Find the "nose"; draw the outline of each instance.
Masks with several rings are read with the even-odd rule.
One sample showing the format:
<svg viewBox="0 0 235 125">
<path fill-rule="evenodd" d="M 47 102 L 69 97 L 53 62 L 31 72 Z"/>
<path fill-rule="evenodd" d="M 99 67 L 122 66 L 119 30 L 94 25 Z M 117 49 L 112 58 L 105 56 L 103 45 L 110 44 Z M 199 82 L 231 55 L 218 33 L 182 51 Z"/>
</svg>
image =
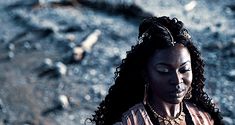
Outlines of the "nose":
<svg viewBox="0 0 235 125">
<path fill-rule="evenodd" d="M 176 71 L 172 73 L 171 77 L 170 82 L 172 85 L 176 85 L 182 83 L 183 81 L 183 77 L 181 73 L 177 71 Z"/>
</svg>

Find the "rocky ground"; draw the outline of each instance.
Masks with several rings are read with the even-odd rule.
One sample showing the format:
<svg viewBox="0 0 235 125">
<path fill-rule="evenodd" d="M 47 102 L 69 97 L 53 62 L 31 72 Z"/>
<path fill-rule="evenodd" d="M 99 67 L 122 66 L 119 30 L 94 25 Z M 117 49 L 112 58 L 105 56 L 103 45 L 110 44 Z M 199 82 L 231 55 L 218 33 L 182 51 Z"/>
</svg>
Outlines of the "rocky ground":
<svg viewBox="0 0 235 125">
<path fill-rule="evenodd" d="M 1 27 L 0 34 L 0 82 L 1 86 L 0 91 L 0 125 L 83 125 L 86 118 L 91 117 L 91 115 L 99 103 L 105 96 L 109 87 L 113 82 L 115 67 L 119 65 L 122 59 L 125 58 L 125 51 L 129 50 L 131 45 L 135 44 L 137 39 L 138 24 L 145 15 L 151 14 L 157 16 L 161 16 L 165 15 L 178 18 L 183 21 L 190 31 L 194 40 L 200 49 L 206 62 L 206 90 L 218 105 L 223 113 L 224 119 L 227 125 L 231 125 L 235 124 L 235 100 L 234 96 L 235 66 L 235 5 L 233 0 L 217 0 L 213 1 L 205 0 L 199 0 L 192 2 L 185 0 L 167 2 L 163 0 L 151 0 L 147 2 L 138 0 L 127 1 L 119 0 L 102 0 L 102 2 L 94 0 L 88 0 L 88 2 L 71 0 L 34 0 L 26 2 L 22 0 L 10 0 L 6 1 L 0 1 L 0 23 Z M 91 50 L 86 52 L 85 56 L 82 61 L 75 63 L 69 61 L 73 49 L 92 33 L 98 30 L 101 34 Z"/>
</svg>

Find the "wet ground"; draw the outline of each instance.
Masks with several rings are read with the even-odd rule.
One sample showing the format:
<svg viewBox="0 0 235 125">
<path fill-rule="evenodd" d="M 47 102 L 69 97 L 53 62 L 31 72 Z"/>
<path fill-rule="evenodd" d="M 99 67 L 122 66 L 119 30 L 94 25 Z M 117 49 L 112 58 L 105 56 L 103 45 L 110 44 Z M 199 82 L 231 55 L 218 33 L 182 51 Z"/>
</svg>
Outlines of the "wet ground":
<svg viewBox="0 0 235 125">
<path fill-rule="evenodd" d="M 233 0 L 200 1 L 192 2 L 182 0 L 171 2 L 166 2 L 162 0 L 157 1 L 153 0 L 146 2 L 138 0 L 126 1 L 104 0 L 104 3 L 108 3 L 111 7 L 104 6 L 95 0 L 90 0 L 93 4 L 87 4 L 77 2 L 74 0 L 34 0 L 27 2 L 20 0 L 0 1 L 0 23 L 1 27 L 0 34 L 0 82 L 1 86 L 0 91 L 0 125 L 21 125 L 25 124 L 32 125 L 82 125 L 88 116 L 89 118 L 99 103 L 105 96 L 109 87 L 113 82 L 115 67 L 119 65 L 122 59 L 125 58 L 125 51 L 129 50 L 131 45 L 135 44 L 137 39 L 138 24 L 143 16 L 136 16 L 135 11 L 118 9 L 114 7 L 125 5 L 126 9 L 134 4 L 141 8 L 145 14 L 152 14 L 156 16 L 167 16 L 176 17 L 184 22 L 188 28 L 194 40 L 200 49 L 206 62 L 206 90 L 222 110 L 227 125 L 231 125 L 235 124 L 235 101 L 234 94 L 235 89 L 234 85 L 235 79 L 235 13 L 235 5 Z M 68 63 L 71 51 L 74 47 L 81 44 L 84 39 L 97 29 L 101 31 L 101 34 L 91 50 L 87 52 L 83 60 L 78 63 Z M 65 75 L 62 71 L 44 72 L 49 63 L 65 70 Z M 54 72 L 61 76 L 55 77 Z M 65 65 L 57 65 L 61 63 Z"/>
</svg>

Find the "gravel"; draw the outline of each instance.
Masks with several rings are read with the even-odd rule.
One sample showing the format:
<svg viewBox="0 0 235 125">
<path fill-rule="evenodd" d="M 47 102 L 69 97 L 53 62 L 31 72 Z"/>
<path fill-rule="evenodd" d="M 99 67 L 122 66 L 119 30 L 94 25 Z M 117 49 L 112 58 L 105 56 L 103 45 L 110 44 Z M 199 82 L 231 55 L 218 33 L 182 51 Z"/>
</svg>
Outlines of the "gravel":
<svg viewBox="0 0 235 125">
<path fill-rule="evenodd" d="M 90 117 L 100 102 L 104 98 L 113 82 L 115 67 L 121 63 L 121 59 L 125 58 L 126 51 L 131 49 L 131 45 L 136 43 L 138 31 L 138 24 L 141 18 L 137 16 L 130 18 L 122 12 L 115 11 L 115 14 L 99 7 L 95 8 L 78 3 L 74 0 L 48 0 L 40 1 L 36 0 L 28 2 L 19 0 L 0 1 L 1 7 L 0 22 L 1 26 L 0 35 L 0 75 L 1 86 L 0 91 L 0 124 L 5 125 L 16 125 L 21 124 L 38 125 L 42 124 L 55 125 L 80 125 L 84 124 L 85 120 Z M 110 2 L 112 6 L 125 4 L 127 8 L 134 3 L 139 7 L 147 13 L 150 13 L 156 16 L 167 16 L 176 17 L 184 22 L 188 28 L 194 40 L 198 46 L 206 63 L 205 76 L 206 74 L 206 90 L 213 99 L 222 112 L 226 125 L 233 125 L 235 122 L 235 110 L 234 99 L 235 64 L 234 60 L 235 54 L 234 45 L 235 35 L 235 20 L 234 3 L 229 0 L 204 1 L 202 0 L 193 1 L 181 0 L 177 1 L 151 0 L 147 2 L 139 0 L 122 1 L 104 0 L 104 2 Z M 90 51 L 86 53 L 82 61 L 75 63 L 64 63 L 66 58 L 70 53 L 72 48 L 78 46 L 97 28 L 101 33 L 97 41 L 92 47 Z M 58 77 L 50 77 L 51 73 L 55 73 Z M 66 108 L 62 107 L 66 103 Z M 44 75 L 40 75 L 43 71 Z"/>
</svg>

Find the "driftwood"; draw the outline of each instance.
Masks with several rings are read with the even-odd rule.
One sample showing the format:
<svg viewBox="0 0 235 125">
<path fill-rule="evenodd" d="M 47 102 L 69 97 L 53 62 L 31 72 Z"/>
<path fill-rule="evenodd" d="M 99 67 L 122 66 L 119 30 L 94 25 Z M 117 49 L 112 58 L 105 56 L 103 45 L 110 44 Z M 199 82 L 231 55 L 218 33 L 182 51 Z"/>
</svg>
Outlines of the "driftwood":
<svg viewBox="0 0 235 125">
<path fill-rule="evenodd" d="M 66 55 L 64 59 L 63 58 L 63 62 L 66 64 L 73 63 L 78 63 L 82 61 L 82 60 L 85 56 L 88 51 L 89 53 L 96 42 L 97 42 L 100 35 L 101 35 L 101 31 L 97 29 L 94 31 L 85 38 L 81 43 L 81 44 L 76 46 L 72 48 L 71 53 L 70 51 L 69 55 Z"/>
<path fill-rule="evenodd" d="M 60 77 L 66 75 L 67 71 L 67 67 L 66 64 L 77 63 L 81 62 L 87 52 L 90 52 L 95 43 L 97 42 L 100 35 L 101 35 L 101 31 L 97 29 L 90 34 L 82 41 L 80 45 L 73 47 L 70 53 L 63 58 L 62 61 L 56 61 L 55 63 L 50 59 L 49 58 L 45 59 L 41 66 L 38 67 L 39 73 L 38 77 L 42 77 L 46 76 L 50 78 L 55 78 Z"/>
</svg>

